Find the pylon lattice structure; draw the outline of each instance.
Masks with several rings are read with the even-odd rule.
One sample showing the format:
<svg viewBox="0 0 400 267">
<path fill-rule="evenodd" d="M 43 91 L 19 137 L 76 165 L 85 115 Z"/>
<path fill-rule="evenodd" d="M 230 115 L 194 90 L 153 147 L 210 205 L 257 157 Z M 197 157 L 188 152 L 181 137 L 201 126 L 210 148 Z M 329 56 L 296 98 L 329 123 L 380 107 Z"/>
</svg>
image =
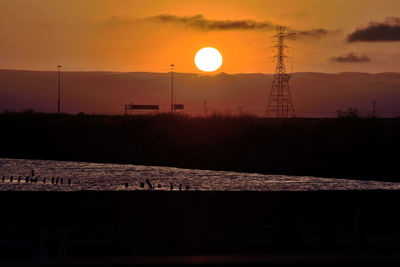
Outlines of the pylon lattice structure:
<svg viewBox="0 0 400 267">
<path fill-rule="evenodd" d="M 277 54 L 273 57 L 277 60 L 277 63 L 271 89 L 266 111 L 268 117 L 284 118 L 295 117 L 295 113 L 290 91 L 289 82 L 291 76 L 286 73 L 285 62 L 288 57 L 285 53 L 287 47 L 285 44 L 285 40 L 289 38 L 295 38 L 295 33 L 286 33 L 286 28 L 283 26 L 277 26 L 277 33 L 274 37 L 276 40 L 276 45 L 274 46 L 277 50 Z"/>
</svg>

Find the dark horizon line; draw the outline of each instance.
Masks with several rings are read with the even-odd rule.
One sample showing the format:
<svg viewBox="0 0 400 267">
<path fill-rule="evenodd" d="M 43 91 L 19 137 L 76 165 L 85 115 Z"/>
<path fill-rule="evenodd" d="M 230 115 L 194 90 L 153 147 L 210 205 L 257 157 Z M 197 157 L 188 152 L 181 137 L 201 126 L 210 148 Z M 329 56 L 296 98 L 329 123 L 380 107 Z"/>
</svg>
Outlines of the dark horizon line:
<svg viewBox="0 0 400 267">
<path fill-rule="evenodd" d="M 234 113 L 213 112 L 206 116 L 205 116 L 200 112 L 196 112 L 196 114 L 179 113 L 173 114 L 167 111 L 156 114 L 126 114 L 122 111 L 121 113 L 105 113 L 65 112 L 57 113 L 57 111 L 52 112 L 38 111 L 28 108 L 17 111 L 5 109 L 0 112 L 0 116 L 10 114 L 35 114 L 39 115 L 62 116 L 93 116 L 116 117 L 143 117 L 141 118 L 149 117 L 153 118 L 160 117 L 170 117 L 190 119 L 208 119 L 212 118 L 235 119 L 242 118 L 265 119 L 280 120 L 303 119 L 341 119 L 345 118 L 354 119 L 398 119 L 398 116 L 386 117 L 388 116 L 378 116 L 374 117 L 367 112 L 360 112 L 357 116 L 353 117 L 339 116 L 339 112 L 345 113 L 349 110 L 338 110 L 334 112 L 311 112 L 316 114 L 335 115 L 333 116 L 299 116 L 283 118 L 279 118 L 272 116 L 259 115 L 250 112 L 246 112 L 242 114 Z"/>
<path fill-rule="evenodd" d="M 62 70 L 63 73 L 122 73 L 126 74 L 133 73 L 142 73 L 165 74 L 170 74 L 170 71 L 166 72 L 148 71 L 121 71 L 99 70 L 75 70 L 71 71 L 67 70 Z M 207 76 L 230 75 L 232 76 L 237 75 L 274 75 L 274 73 L 252 72 L 245 72 L 229 73 L 225 72 L 211 73 L 206 73 L 184 72 L 174 71 L 175 74 L 185 74 L 201 76 Z M 332 72 L 310 71 L 301 71 L 297 72 L 289 73 L 290 74 L 317 73 L 318 74 L 366 74 L 372 75 L 385 74 L 400 74 L 400 72 L 393 71 L 391 72 L 360 72 L 354 71 Z M 24 69 L 0 68 L 0 71 L 10 71 L 33 72 L 58 72 L 58 70 L 40 70 Z"/>
</svg>

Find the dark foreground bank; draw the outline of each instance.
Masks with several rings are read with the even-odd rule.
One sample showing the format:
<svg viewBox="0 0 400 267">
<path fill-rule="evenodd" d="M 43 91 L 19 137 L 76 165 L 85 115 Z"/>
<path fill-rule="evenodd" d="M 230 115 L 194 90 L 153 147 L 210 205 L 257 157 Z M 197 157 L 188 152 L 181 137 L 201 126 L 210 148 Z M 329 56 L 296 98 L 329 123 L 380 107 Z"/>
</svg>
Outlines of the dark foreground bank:
<svg viewBox="0 0 400 267">
<path fill-rule="evenodd" d="M 305 263 L 311 266 L 333 266 L 360 263 L 364 266 L 380 266 L 400 263 L 400 194 L 396 191 L 344 191 L 310 192 L 168 192 L 143 191 L 123 192 L 102 192 L 89 191 L 68 193 L 52 192 L 0 192 L 0 265 L 5 266 L 13 265 L 64 266 L 118 266 L 164 264 L 231 264 L 235 263 L 262 264 L 270 266 Z"/>
<path fill-rule="evenodd" d="M 129 117 L 125 116 L 65 115 L 32 113 L 2 113 L 0 117 L 0 157 L 120 163 L 124 163 L 218 170 L 228 170 L 274 174 L 305 175 L 324 177 L 335 177 L 399 181 L 399 167 L 397 154 L 400 149 L 400 119 L 373 119 L 351 118 L 327 119 L 293 119 L 285 120 L 267 119 L 247 116 L 235 117 L 212 116 L 207 119 L 166 115 Z"/>
</svg>

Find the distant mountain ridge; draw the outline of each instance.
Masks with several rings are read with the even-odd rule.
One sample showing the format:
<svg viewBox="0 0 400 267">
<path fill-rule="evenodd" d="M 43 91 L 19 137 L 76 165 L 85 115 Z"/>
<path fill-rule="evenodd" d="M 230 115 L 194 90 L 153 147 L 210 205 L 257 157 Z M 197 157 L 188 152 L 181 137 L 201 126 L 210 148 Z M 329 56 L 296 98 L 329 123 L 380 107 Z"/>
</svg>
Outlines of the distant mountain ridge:
<svg viewBox="0 0 400 267">
<path fill-rule="evenodd" d="M 336 111 L 354 107 L 364 114 L 372 111 L 372 101 L 376 101 L 378 115 L 385 117 L 400 116 L 400 73 L 387 72 L 378 74 L 350 72 L 334 73 L 303 72 L 293 74 L 290 85 L 294 104 L 297 116 L 303 117 L 329 117 L 336 116 Z M 123 114 L 124 104 L 130 103 L 141 104 L 155 104 L 160 105 L 161 111 L 169 111 L 171 92 L 171 73 L 129 72 L 62 72 L 61 81 L 61 106 L 63 112 L 74 113 L 82 112 L 86 113 Z M 202 114 L 205 101 L 209 113 L 236 114 L 243 112 L 264 116 L 273 74 L 230 74 L 222 73 L 212 76 L 187 73 L 174 73 L 174 88 L 177 103 L 184 104 L 186 114 L 195 115 Z M 53 71 L 0 70 L 0 111 L 5 110 L 19 111 L 27 109 L 44 112 L 55 112 L 57 107 L 58 73 Z"/>
</svg>

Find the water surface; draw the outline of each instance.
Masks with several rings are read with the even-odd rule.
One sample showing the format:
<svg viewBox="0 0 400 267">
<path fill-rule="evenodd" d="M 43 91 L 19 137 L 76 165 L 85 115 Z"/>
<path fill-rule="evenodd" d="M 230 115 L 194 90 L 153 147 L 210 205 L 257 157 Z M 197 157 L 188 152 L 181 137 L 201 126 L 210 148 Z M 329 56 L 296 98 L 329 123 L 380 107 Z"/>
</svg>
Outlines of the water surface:
<svg viewBox="0 0 400 267">
<path fill-rule="evenodd" d="M 179 184 L 183 184 L 182 189 L 189 185 L 189 190 L 210 191 L 292 191 L 342 190 L 400 190 L 400 183 L 368 181 L 360 181 L 344 179 L 322 178 L 307 176 L 268 175 L 253 173 L 244 173 L 224 171 L 216 171 L 150 166 L 123 164 L 110 164 L 41 160 L 14 159 L 0 158 L 0 177 L 5 176 L 5 181 L 0 181 L 0 190 L 29 191 L 68 191 L 91 190 L 148 190 L 147 186 L 141 188 L 139 184 L 147 179 L 157 188 L 154 190 L 170 190 L 170 183 L 174 185 L 174 190 L 178 190 Z M 32 168 L 38 178 L 38 183 L 25 183 L 25 177 L 30 176 Z M 51 177 L 63 179 L 63 184 L 51 184 Z M 17 182 L 17 176 L 21 176 L 21 183 Z M 14 176 L 14 181 L 10 182 L 9 176 Z M 67 184 L 68 179 L 72 179 L 71 185 Z M 46 178 L 46 183 L 43 183 L 43 178 Z M 129 184 L 127 189 L 125 183 Z"/>
</svg>

